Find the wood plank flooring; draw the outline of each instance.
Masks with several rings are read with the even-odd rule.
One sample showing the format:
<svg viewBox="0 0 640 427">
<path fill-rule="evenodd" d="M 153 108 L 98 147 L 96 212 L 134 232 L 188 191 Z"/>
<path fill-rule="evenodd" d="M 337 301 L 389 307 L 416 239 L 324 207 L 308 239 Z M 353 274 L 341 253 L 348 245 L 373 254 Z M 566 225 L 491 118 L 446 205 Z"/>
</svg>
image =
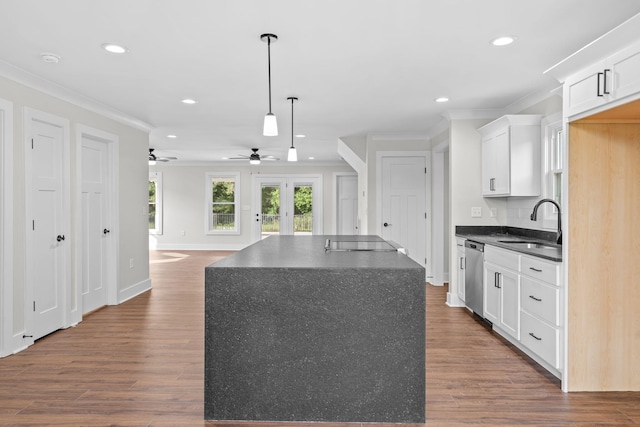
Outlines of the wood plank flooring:
<svg viewBox="0 0 640 427">
<path fill-rule="evenodd" d="M 297 426 L 301 423 L 275 423 L 203 422 L 203 371 L 204 267 L 229 253 L 213 251 L 151 251 L 151 271 L 153 290 L 118 306 L 105 307 L 90 314 L 76 327 L 51 334 L 24 351 L 0 360 L 0 426 L 181 426 L 250 427 Z M 427 365 L 426 416 L 428 425 L 524 425 L 557 426 L 640 425 L 640 393 L 562 393 L 557 380 L 476 320 L 464 309 L 449 308 L 444 304 L 446 288 L 427 286 Z M 302 423 L 308 427 L 369 427 L 373 425 L 355 423 Z"/>
</svg>

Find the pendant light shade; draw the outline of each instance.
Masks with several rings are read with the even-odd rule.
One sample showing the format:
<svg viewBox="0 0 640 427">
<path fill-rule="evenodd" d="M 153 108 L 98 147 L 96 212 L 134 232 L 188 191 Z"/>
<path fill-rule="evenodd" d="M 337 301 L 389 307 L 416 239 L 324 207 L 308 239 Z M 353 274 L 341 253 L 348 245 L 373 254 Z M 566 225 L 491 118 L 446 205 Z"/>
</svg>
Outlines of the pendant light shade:
<svg viewBox="0 0 640 427">
<path fill-rule="evenodd" d="M 276 117 L 272 112 L 271 107 L 271 78 L 270 55 L 270 47 L 272 40 L 273 42 L 277 41 L 277 36 L 273 34 L 265 33 L 260 36 L 261 40 L 267 43 L 268 49 L 268 76 L 269 98 L 269 112 L 265 116 L 263 130 L 263 136 L 278 136 L 277 122 Z"/>
<path fill-rule="evenodd" d="M 271 112 L 266 114 L 264 119 L 263 134 L 265 136 L 278 136 L 277 121 L 276 116 Z"/>
<path fill-rule="evenodd" d="M 293 105 L 294 101 L 299 99 L 296 97 L 288 97 L 287 99 L 291 101 L 291 147 L 289 148 L 287 160 L 291 162 L 297 162 L 297 151 L 294 145 L 294 122 Z"/>
</svg>

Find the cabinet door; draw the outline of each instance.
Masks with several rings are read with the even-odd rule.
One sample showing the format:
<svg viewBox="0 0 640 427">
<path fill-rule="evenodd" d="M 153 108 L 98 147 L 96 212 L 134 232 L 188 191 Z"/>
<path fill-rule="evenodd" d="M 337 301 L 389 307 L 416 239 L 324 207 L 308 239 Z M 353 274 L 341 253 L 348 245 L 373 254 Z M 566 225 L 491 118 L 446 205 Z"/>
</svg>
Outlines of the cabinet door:
<svg viewBox="0 0 640 427">
<path fill-rule="evenodd" d="M 484 306 L 483 313 L 484 317 L 495 325 L 499 325 L 500 321 L 500 305 L 501 294 L 499 286 L 499 267 L 485 261 L 484 266 Z"/>
<path fill-rule="evenodd" d="M 520 297 L 519 274 L 503 269 L 499 271 L 499 277 L 501 294 L 500 305 L 500 325 L 502 329 L 517 339 L 519 339 L 520 307 Z"/>
<path fill-rule="evenodd" d="M 608 82 L 611 87 L 611 95 L 613 99 L 618 99 L 635 94 L 640 92 L 640 43 L 637 43 L 615 54 L 608 58 L 606 66 L 610 71 L 610 79 Z"/>
<path fill-rule="evenodd" d="M 608 95 L 604 93 L 604 78 L 605 60 L 598 63 L 567 79 L 564 86 L 564 110 L 566 116 L 571 116 L 599 106 L 608 102 Z"/>
<path fill-rule="evenodd" d="M 483 196 L 504 196 L 509 194 L 510 182 L 510 157 L 509 128 L 505 127 L 504 129 L 483 139 L 482 146 L 482 173 L 483 179 L 482 184 Z"/>
</svg>

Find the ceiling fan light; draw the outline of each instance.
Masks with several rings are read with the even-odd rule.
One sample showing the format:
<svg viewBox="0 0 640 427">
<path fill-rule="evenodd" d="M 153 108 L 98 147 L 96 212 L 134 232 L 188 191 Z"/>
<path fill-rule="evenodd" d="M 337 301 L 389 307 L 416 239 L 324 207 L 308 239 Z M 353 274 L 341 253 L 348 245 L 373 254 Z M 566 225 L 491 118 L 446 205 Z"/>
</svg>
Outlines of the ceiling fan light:
<svg viewBox="0 0 640 427">
<path fill-rule="evenodd" d="M 262 162 L 258 159 L 250 159 L 249 163 L 252 165 L 258 165 Z"/>
<path fill-rule="evenodd" d="M 149 160 L 148 163 L 149 166 L 154 166 L 156 165 L 156 161 L 154 160 Z"/>
<path fill-rule="evenodd" d="M 277 121 L 276 116 L 272 113 L 267 113 L 264 120 L 263 135 L 266 136 L 277 136 L 278 134 Z"/>
<path fill-rule="evenodd" d="M 292 146 L 292 147 L 289 148 L 288 152 L 288 156 L 287 160 L 291 162 L 297 162 L 297 152 L 296 148 Z"/>
</svg>

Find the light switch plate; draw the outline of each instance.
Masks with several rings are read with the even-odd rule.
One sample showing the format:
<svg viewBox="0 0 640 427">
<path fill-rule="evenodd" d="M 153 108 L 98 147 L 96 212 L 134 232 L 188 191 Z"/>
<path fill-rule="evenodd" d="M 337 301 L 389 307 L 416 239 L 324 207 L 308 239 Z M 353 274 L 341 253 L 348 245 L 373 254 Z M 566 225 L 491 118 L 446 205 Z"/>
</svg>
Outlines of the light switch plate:
<svg viewBox="0 0 640 427">
<path fill-rule="evenodd" d="M 482 217 L 482 208 L 480 207 L 472 207 L 471 210 L 471 217 L 473 218 L 477 218 Z"/>
</svg>

